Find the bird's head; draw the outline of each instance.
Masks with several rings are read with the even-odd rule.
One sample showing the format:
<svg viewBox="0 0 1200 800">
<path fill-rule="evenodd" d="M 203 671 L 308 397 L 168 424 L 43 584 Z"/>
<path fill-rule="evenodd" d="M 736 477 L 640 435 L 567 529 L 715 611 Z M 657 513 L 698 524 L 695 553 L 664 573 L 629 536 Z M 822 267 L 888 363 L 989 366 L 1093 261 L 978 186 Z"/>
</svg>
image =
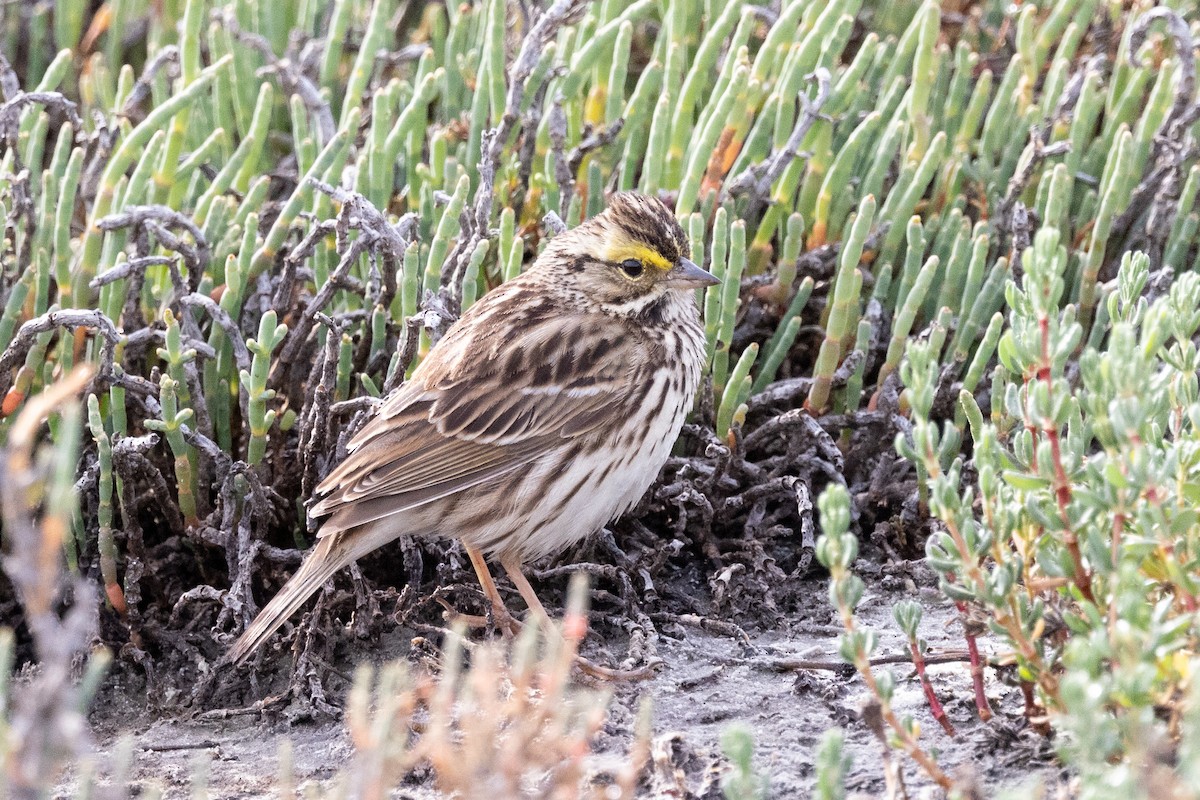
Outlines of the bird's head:
<svg viewBox="0 0 1200 800">
<path fill-rule="evenodd" d="M 673 290 L 685 291 L 720 283 L 717 278 L 691 261 L 688 239 L 671 211 L 657 199 L 630 192 L 615 194 L 604 211 L 576 228 L 554 238 L 542 260 L 549 268 L 563 271 L 565 279 L 578 291 L 607 311 L 630 314 L 641 312 Z"/>
</svg>

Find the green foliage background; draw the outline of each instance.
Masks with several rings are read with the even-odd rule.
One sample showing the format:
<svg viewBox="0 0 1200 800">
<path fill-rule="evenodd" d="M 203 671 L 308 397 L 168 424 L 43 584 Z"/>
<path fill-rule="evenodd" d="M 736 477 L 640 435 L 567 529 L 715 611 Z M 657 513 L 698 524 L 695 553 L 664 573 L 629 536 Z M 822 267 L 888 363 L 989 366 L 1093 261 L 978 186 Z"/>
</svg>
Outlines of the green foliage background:
<svg viewBox="0 0 1200 800">
<path fill-rule="evenodd" d="M 243 625 L 253 607 L 246 547 L 271 558 L 281 532 L 304 544 L 302 501 L 338 449 L 339 431 L 409 371 L 461 309 L 530 262 L 553 229 L 548 213 L 572 225 L 602 209 L 609 189 L 639 189 L 672 204 L 692 239 L 694 257 L 726 280 L 702 297 L 709 343 L 709 377 L 694 419 L 735 447 L 754 397 L 787 379 L 808 378 L 794 399 L 818 417 L 909 407 L 896 397 L 904 358 L 916 337 L 935 377 L 918 412 L 946 425 L 920 475 L 959 456 L 969 415 L 986 406 L 1024 255 L 1039 230 L 1056 230 L 1052 300 L 1077 332 L 1063 351 L 1107 345 L 1117 269 L 1127 252 L 1143 250 L 1152 284 L 1195 269 L 1200 224 L 1191 4 L 1136 22 L 1149 7 L 1085 0 L 969 4 L 791 1 L 768 7 L 716 0 L 559 1 L 542 17 L 505 0 L 465 3 L 165 0 L 149 9 L 132 0 L 112 0 L 98 9 L 78 0 L 53 5 L 0 5 L 0 43 L 9 63 L 0 76 L 0 218 L 6 220 L 0 262 L 0 445 L 29 400 L 81 362 L 96 364 L 84 421 L 52 414 L 47 441 L 62 456 L 88 436 L 76 476 L 82 506 L 59 481 L 30 495 L 71 521 L 64 543 L 68 574 L 98 575 L 109 603 L 135 631 L 144 587 L 143 491 L 152 486 L 162 527 L 192 531 L 226 558 L 220 628 Z"/>
</svg>

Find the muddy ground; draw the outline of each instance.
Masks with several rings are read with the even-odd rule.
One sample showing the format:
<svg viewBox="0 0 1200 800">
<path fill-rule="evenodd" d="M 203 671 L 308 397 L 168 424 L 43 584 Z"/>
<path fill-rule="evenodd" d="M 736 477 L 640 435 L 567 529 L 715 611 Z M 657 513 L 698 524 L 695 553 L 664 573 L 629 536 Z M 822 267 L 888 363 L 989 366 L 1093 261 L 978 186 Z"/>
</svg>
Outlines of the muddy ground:
<svg viewBox="0 0 1200 800">
<path fill-rule="evenodd" d="M 749 727 L 755 739 L 757 768 L 770 778 L 770 798 L 810 797 L 816 746 L 824 730 L 842 726 L 853 762 L 847 788 L 872 797 L 885 793 L 883 750 L 859 715 L 868 695 L 858 677 L 836 666 L 837 620 L 826 601 L 826 581 L 812 576 L 797 587 L 808 600 L 801 612 L 769 630 L 748 626 L 747 639 L 678 625 L 661 627 L 656 651 L 666 665 L 652 681 L 617 687 L 606 726 L 596 745 L 597 759 L 627 752 L 639 702 L 648 695 L 653 701 L 655 756 L 640 796 L 718 798 L 720 774 L 726 767 L 719 742 L 723 733 L 736 723 Z M 100 753 L 111 756 L 123 735 L 131 734 L 135 753 L 132 778 L 143 785 L 158 784 L 169 798 L 190 797 L 190 777 L 198 760 L 208 762 L 210 798 L 275 798 L 279 742 L 291 739 L 297 780 L 327 785 L 353 752 L 340 719 L 286 723 L 281 713 L 225 717 L 211 709 L 198 715 L 167 707 L 151 712 L 138 705 L 145 686 L 135 672 L 122 668 L 113 674 L 92 717 Z M 953 776 L 971 775 L 986 793 L 1039 776 L 1052 783 L 1059 777 L 1048 741 L 1028 729 L 1021 715 L 1020 692 L 993 669 L 987 670 L 987 692 L 997 717 L 985 724 L 976 716 L 966 663 L 930 665 L 930 676 L 958 733 L 949 738 L 932 718 L 918 682 L 905 664 L 894 668 L 899 682 L 894 704 L 901 715 L 911 715 L 921 724 L 921 740 Z M 919 600 L 926 610 L 921 630 L 933 653 L 963 650 L 956 610 L 932 589 L 932 575 L 921 565 L 911 562 L 877 572 L 860 609 L 862 620 L 881 634 L 877 657 L 905 653 L 908 647 L 891 619 L 891 607 L 905 596 Z M 377 661 L 409 657 L 410 630 L 394 628 L 359 654 Z M 625 641 L 590 638 L 585 651 L 599 661 L 622 653 Z M 393 796 L 414 799 L 439 797 L 426 773 Z M 906 761 L 903 770 L 909 789 L 931 785 Z M 795 669 L 786 663 L 798 658 L 828 662 L 830 669 Z M 676 791 L 668 792 L 670 773 L 685 776 Z"/>
</svg>

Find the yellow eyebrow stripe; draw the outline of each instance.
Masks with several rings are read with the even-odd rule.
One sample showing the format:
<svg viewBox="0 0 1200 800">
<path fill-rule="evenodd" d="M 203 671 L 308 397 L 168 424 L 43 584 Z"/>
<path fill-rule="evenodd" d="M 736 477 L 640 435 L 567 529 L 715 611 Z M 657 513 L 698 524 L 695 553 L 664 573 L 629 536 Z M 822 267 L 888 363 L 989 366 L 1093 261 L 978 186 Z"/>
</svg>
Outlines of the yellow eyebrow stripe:
<svg viewBox="0 0 1200 800">
<path fill-rule="evenodd" d="M 636 244 L 621 244 L 609 248 L 605 254 L 606 261 L 619 262 L 629 259 L 635 259 L 645 264 L 663 271 L 670 270 L 674 265 L 652 248 Z"/>
</svg>

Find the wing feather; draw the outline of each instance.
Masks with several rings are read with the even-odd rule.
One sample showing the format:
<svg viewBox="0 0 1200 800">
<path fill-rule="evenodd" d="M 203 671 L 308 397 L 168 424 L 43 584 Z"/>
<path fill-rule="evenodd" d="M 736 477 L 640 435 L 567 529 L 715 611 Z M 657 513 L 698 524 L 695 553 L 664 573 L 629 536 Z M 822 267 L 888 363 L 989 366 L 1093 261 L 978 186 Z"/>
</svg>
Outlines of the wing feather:
<svg viewBox="0 0 1200 800">
<path fill-rule="evenodd" d="M 559 315 L 558 336 L 546 336 L 544 324 L 535 326 L 495 309 L 504 302 L 505 286 L 473 307 L 447 334 L 405 385 L 386 401 L 374 418 L 350 441 L 350 455 L 319 485 L 310 513 L 315 517 L 335 515 L 322 529 L 322 537 L 431 502 L 501 477 L 568 439 L 595 432 L 608 420 L 625 418 L 613 408 L 627 397 L 631 374 L 637 369 L 636 348 L 612 346 L 612 319 L 590 319 L 587 314 Z M 491 315 L 494 327 L 479 319 Z"/>
</svg>

